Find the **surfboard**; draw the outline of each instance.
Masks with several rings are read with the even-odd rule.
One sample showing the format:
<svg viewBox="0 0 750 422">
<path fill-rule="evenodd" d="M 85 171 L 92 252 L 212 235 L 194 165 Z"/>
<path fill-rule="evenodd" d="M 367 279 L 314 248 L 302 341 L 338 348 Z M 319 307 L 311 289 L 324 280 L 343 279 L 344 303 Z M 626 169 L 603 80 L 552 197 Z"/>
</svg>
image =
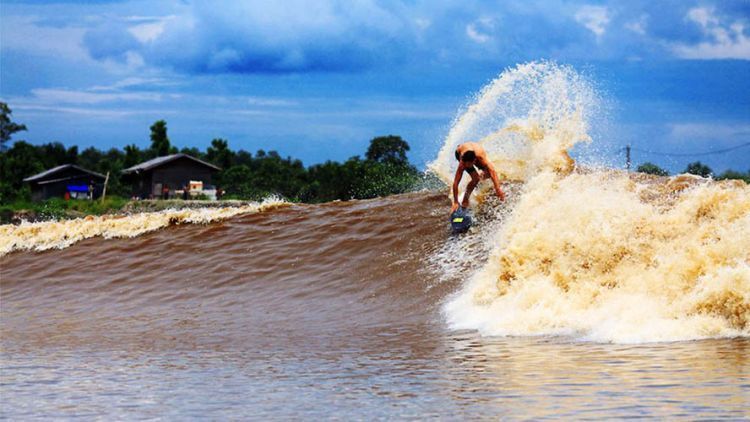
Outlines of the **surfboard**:
<svg viewBox="0 0 750 422">
<path fill-rule="evenodd" d="M 467 231 L 471 227 L 472 223 L 472 218 L 467 208 L 460 208 L 451 214 L 450 219 L 451 224 L 451 228 L 454 233 L 462 233 Z"/>
</svg>

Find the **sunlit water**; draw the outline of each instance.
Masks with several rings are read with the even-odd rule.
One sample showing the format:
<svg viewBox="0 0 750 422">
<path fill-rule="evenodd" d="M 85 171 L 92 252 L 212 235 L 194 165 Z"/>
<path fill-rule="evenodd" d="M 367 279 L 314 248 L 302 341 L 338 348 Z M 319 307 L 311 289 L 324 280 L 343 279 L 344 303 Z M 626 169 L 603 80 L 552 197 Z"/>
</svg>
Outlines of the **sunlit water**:
<svg viewBox="0 0 750 422">
<path fill-rule="evenodd" d="M 278 349 L 231 350 L 109 351 L 78 349 L 33 350 L 22 353 L 3 353 L 3 416 L 12 419 L 42 418 L 112 418 L 225 419 L 252 418 L 299 419 L 338 417 L 349 419 L 378 419 L 438 417 L 447 419 L 544 418 L 597 419 L 635 417 L 705 419 L 750 417 L 750 342 L 743 339 L 628 346 L 571 342 L 564 339 L 482 338 L 474 332 L 450 332 L 429 324 L 406 327 L 386 327 L 313 340 L 309 343 Z"/>
</svg>

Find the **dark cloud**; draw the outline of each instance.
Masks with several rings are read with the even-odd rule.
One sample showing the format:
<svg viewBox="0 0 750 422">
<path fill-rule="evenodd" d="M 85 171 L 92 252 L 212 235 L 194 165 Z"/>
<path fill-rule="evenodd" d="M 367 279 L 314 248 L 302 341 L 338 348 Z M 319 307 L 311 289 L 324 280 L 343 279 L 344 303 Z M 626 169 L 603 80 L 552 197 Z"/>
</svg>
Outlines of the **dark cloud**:
<svg viewBox="0 0 750 422">
<path fill-rule="evenodd" d="M 687 16 L 692 9 L 704 7 L 724 28 L 738 22 L 746 24 L 745 34 L 750 28 L 747 19 L 748 3 L 739 1 L 713 4 L 668 0 L 658 2 L 637 0 L 625 3 L 613 0 L 592 6 L 584 2 L 515 0 L 496 5 L 478 1 L 437 3 L 405 2 L 393 0 L 350 2 L 335 0 L 312 2 L 299 0 L 271 3 L 197 0 L 189 3 L 168 19 L 145 22 L 159 27 L 158 35 L 146 40 L 137 36 L 136 22 L 99 27 L 86 34 L 84 45 L 95 59 L 122 59 L 128 51 L 136 52 L 148 64 L 188 73 L 255 73 L 348 72 L 397 66 L 448 65 L 464 62 L 492 63 L 550 58 L 561 60 L 608 60 L 675 57 L 675 45 L 688 46 L 713 41 L 711 33 Z"/>
<path fill-rule="evenodd" d="M 257 73 L 343 71 L 359 70 L 398 60 L 406 45 L 403 32 L 403 23 L 399 17 L 374 3 L 354 6 L 338 1 L 311 3 L 300 1 L 285 2 L 277 5 L 224 2 L 193 2 L 188 13 L 164 21 L 161 35 L 152 41 L 134 45 L 135 37 L 124 27 L 92 31 L 83 42 L 95 58 L 120 57 L 126 49 L 137 52 L 149 63 L 194 73 Z"/>
</svg>

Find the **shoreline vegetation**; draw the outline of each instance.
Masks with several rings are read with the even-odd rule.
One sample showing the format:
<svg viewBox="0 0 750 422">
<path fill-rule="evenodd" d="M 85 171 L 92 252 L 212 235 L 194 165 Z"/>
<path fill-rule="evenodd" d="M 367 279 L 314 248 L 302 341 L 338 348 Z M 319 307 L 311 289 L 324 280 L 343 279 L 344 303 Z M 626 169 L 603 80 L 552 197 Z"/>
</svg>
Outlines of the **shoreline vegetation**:
<svg viewBox="0 0 750 422">
<path fill-rule="evenodd" d="M 133 200 L 115 196 L 109 196 L 104 201 L 96 200 L 66 200 L 59 198 L 36 202 L 28 201 L 20 201 L 5 205 L 0 205 L 0 224 L 12 224 L 16 225 L 26 222 L 38 222 L 84 218 L 88 216 L 122 216 L 171 210 L 210 208 L 238 208 L 250 205 L 257 205 L 260 201 L 236 200 L 230 199 L 218 201 L 202 200 L 163 199 Z"/>
<path fill-rule="evenodd" d="M 184 153 L 222 168 L 214 177 L 213 183 L 224 193 L 216 206 L 233 206 L 227 200 L 246 202 L 258 202 L 270 197 L 278 197 L 290 202 L 319 203 L 337 200 L 365 199 L 407 192 L 426 187 L 441 185 L 437 178 L 425 175 L 408 161 L 409 144 L 398 135 L 379 136 L 372 139 L 363 157 L 357 155 L 343 162 L 330 161 L 305 167 L 301 161 L 290 157 L 283 158 L 278 152 L 259 150 L 253 153 L 241 149 L 236 151 L 231 149 L 227 140 L 216 137 L 205 151 L 192 147 L 177 148 L 169 140 L 166 121 L 158 120 L 150 128 L 151 147 L 142 149 L 133 144 L 124 147 L 105 150 L 89 147 L 80 152 L 77 146 L 66 147 L 60 142 L 33 145 L 23 140 L 16 141 L 9 146 L 12 135 L 26 130 L 26 126 L 12 122 L 10 107 L 1 102 L 0 130 L 0 223 L 73 218 L 89 215 L 97 215 L 127 212 L 141 208 L 163 207 L 160 200 L 135 200 L 133 188 L 122 179 L 122 170 L 151 159 L 177 153 Z M 107 196 L 102 200 L 52 198 L 42 201 L 32 201 L 30 186 L 24 182 L 25 178 L 64 164 L 73 164 L 94 172 L 110 175 L 106 188 Z M 168 201 L 163 204 L 179 207 L 189 206 L 190 201 Z M 195 204 L 208 204 L 212 201 L 200 201 Z"/>
<path fill-rule="evenodd" d="M 105 151 L 92 147 L 79 151 L 77 146 L 66 147 L 58 141 L 35 146 L 21 139 L 7 146 L 13 134 L 27 130 L 25 125 L 13 123 L 9 106 L 0 101 L 0 224 L 83 217 L 89 215 L 118 214 L 172 208 L 207 207 L 223 207 L 260 201 L 275 196 L 290 202 L 319 203 L 337 200 L 366 199 L 443 186 L 437 177 L 420 171 L 408 161 L 409 144 L 398 135 L 377 136 L 371 140 L 364 157 L 354 156 L 343 162 L 330 161 L 305 167 L 300 160 L 281 156 L 275 151 L 258 150 L 255 154 L 244 150 L 232 150 L 227 139 L 215 138 L 204 152 L 194 147 L 176 148 L 167 136 L 167 123 L 161 119 L 151 126 L 151 148 L 142 149 L 132 143 L 122 149 L 112 148 Z M 220 167 L 214 183 L 224 192 L 221 201 L 181 200 L 134 200 L 131 187 L 122 181 L 122 170 L 150 159 L 179 152 L 187 154 Z M 110 174 L 106 198 L 93 200 L 56 198 L 35 202 L 31 200 L 31 191 L 24 178 L 63 164 L 73 164 L 103 174 Z M 714 177 L 711 169 L 700 162 L 688 164 L 684 172 L 717 179 L 740 179 L 750 184 L 750 170 L 746 173 L 730 170 Z M 660 176 L 668 176 L 668 172 L 652 163 L 643 163 L 635 171 Z"/>
</svg>

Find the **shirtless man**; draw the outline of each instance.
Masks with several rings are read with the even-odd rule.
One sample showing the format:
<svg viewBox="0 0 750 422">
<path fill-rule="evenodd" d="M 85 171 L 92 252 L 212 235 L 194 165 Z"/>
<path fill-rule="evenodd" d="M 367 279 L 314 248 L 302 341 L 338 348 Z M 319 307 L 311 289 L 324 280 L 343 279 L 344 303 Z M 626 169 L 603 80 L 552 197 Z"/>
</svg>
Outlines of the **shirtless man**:
<svg viewBox="0 0 750 422">
<path fill-rule="evenodd" d="M 451 213 L 455 212 L 459 208 L 458 195 L 458 186 L 465 170 L 471 176 L 472 180 L 467 186 L 461 206 L 466 209 L 469 205 L 469 199 L 472 192 L 478 183 L 483 179 L 491 178 L 496 193 L 502 202 L 505 200 L 505 195 L 501 189 L 497 174 L 494 167 L 487 157 L 485 150 L 480 144 L 473 142 L 467 142 L 458 146 L 455 152 L 455 156 L 459 163 L 454 179 L 452 188 L 453 198 Z"/>
</svg>

